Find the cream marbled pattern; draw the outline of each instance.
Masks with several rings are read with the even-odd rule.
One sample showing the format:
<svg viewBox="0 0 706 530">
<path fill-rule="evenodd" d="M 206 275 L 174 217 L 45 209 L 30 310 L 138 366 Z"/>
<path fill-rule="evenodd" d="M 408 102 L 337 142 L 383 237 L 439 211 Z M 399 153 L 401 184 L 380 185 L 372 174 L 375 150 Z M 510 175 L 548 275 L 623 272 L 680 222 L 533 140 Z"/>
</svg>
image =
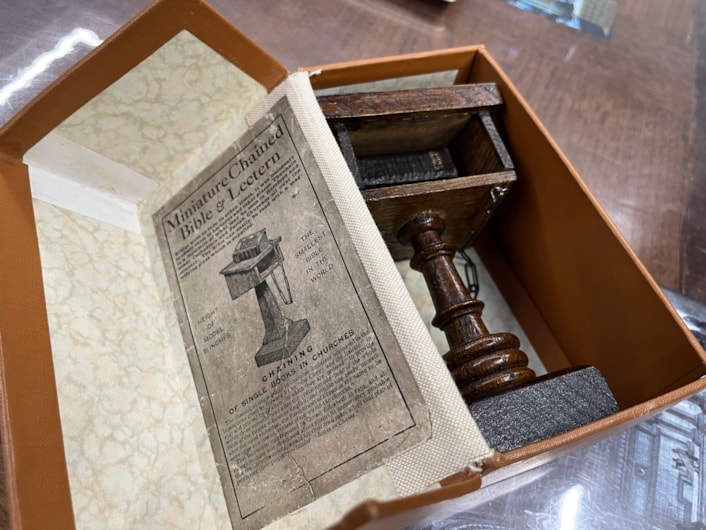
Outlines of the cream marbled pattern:
<svg viewBox="0 0 706 530">
<path fill-rule="evenodd" d="M 119 528 L 160 527 L 209 528 L 228 527 L 226 511 L 185 354 L 172 348 L 143 237 L 35 200 L 35 208 L 67 461 L 77 526 L 81 528 Z"/>
<path fill-rule="evenodd" d="M 191 160 L 210 160 L 225 149 L 245 128 L 243 116 L 267 93 L 263 86 L 245 74 L 188 32 L 182 31 L 169 42 L 75 113 L 56 129 L 59 134 L 161 183 L 171 179 L 176 171 Z"/>
<path fill-rule="evenodd" d="M 74 510 L 79 528 L 173 527 L 196 528 L 229 528 L 227 513 L 183 345 L 176 337 L 173 312 L 158 273 L 153 275 L 148 239 L 40 202 L 35 203 L 52 344 Z M 152 209 L 240 135 L 246 126 L 244 116 L 265 94 L 265 89 L 186 31 L 182 33 L 64 122 L 57 130 L 62 135 L 156 181 L 160 186 L 147 203 Z"/>
</svg>

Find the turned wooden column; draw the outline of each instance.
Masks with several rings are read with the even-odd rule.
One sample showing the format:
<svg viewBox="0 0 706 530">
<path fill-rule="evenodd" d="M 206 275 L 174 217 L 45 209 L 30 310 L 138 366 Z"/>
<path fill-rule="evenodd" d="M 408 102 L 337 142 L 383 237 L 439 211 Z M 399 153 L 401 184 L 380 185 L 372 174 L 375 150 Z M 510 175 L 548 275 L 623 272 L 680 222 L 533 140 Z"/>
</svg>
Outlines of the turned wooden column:
<svg viewBox="0 0 706 530">
<path fill-rule="evenodd" d="M 508 333 L 490 334 L 481 317 L 484 302 L 472 299 L 453 262 L 456 251 L 455 246 L 444 241 L 441 236 L 445 228 L 445 222 L 440 212 L 424 211 L 415 214 L 398 230 L 397 238 L 403 244 L 411 244 L 415 253 L 411 260 L 411 267 L 423 274 L 436 310 L 432 324 L 444 332 L 450 347 L 449 352 L 444 355 L 444 359 L 465 401 L 469 403 L 527 384 L 535 380 L 535 373 L 527 367 L 527 356 L 519 349 L 520 341 L 515 335 Z"/>
</svg>

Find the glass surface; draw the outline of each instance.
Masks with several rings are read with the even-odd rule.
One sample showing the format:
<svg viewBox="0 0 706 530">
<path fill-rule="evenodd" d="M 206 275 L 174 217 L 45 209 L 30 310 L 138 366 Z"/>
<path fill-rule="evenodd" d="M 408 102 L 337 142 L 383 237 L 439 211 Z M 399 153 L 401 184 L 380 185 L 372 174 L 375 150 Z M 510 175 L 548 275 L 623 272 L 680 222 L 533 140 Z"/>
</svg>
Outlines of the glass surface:
<svg viewBox="0 0 706 530">
<path fill-rule="evenodd" d="M 149 4 L 149 0 L 129 0 L 125 1 L 111 0 L 47 0 L 24 2 L 9 0 L 0 3 L 0 127 L 8 122 L 12 116 L 51 83 L 126 22 Z"/>
<path fill-rule="evenodd" d="M 706 504 L 703 499 L 706 488 L 706 460 L 702 457 L 706 439 L 704 427 L 706 420 L 706 392 L 702 392 L 618 435 L 534 469 L 484 488 L 454 502 L 444 510 L 411 526 L 409 530 L 494 529 L 606 529 L 706 529 Z"/>
</svg>

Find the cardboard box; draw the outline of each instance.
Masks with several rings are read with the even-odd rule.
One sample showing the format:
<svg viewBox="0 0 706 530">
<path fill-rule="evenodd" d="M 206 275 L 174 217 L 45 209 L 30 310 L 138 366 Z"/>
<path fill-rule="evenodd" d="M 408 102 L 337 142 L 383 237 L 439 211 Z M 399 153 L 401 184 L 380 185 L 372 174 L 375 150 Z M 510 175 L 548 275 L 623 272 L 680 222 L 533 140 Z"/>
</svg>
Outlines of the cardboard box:
<svg viewBox="0 0 706 530">
<path fill-rule="evenodd" d="M 314 89 L 443 71 L 458 71 L 455 82 L 495 82 L 500 86 L 506 105 L 501 124 L 519 179 L 474 246 L 550 373 L 569 366 L 593 365 L 601 369 L 621 408 L 620 413 L 559 436 L 500 455 L 485 464 L 482 482 L 487 484 L 525 470 L 599 440 L 630 426 L 704 388 L 704 351 L 678 317 L 655 282 L 523 98 L 484 48 L 469 48 L 309 68 Z M 409 524 L 435 508 L 423 508 L 389 519 Z"/>
<path fill-rule="evenodd" d="M 372 521 L 385 528 L 416 520 L 440 501 L 472 491 L 481 485 L 567 452 L 621 430 L 703 388 L 706 355 L 526 103 L 485 49 L 481 46 L 311 68 L 314 89 L 445 71 L 456 71 L 456 82 L 497 82 L 507 105 L 502 115 L 504 134 L 518 172 L 518 181 L 476 246 L 489 270 L 549 371 L 588 364 L 599 367 L 623 410 L 618 414 L 570 432 L 493 458 L 485 463 L 482 475 L 468 470 L 446 479 L 440 488 L 405 499 L 367 502 L 352 510 L 338 526 L 347 529 Z M 4 215 L 0 224 L 0 289 L 3 300 L 0 310 L 0 344 L 2 388 L 2 446 L 7 478 L 8 500 L 13 527 L 62 528 L 74 526 L 74 510 L 65 460 L 65 442 L 59 410 L 37 234 L 28 171 L 22 159 L 33 146 L 103 90 L 155 53 L 163 44 L 186 30 L 270 91 L 288 75 L 286 69 L 203 4 L 195 0 L 159 0 L 53 84 L 0 130 L 0 205 Z"/>
</svg>

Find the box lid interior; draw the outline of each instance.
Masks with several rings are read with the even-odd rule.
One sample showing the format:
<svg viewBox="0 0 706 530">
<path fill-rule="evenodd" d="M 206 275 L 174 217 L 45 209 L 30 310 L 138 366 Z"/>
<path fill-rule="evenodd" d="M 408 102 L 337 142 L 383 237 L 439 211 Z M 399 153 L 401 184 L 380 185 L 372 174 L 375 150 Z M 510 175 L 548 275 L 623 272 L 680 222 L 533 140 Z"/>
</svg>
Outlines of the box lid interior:
<svg viewBox="0 0 706 530">
<path fill-rule="evenodd" d="M 137 231 L 134 221 L 138 203 L 159 190 L 167 177 L 190 172 L 196 143 L 206 144 L 205 156 L 218 151 L 244 123 L 244 114 L 289 74 L 285 68 L 200 1 L 165 0 L 153 4 L 33 100 L 0 129 L 0 199 L 10 222 L 2 223 L 3 287 L 8 303 L 0 314 L 3 372 L 3 451 L 7 475 L 10 516 L 13 524 L 35 527 L 72 526 L 78 511 L 94 515 L 90 496 L 71 496 L 69 488 L 80 491 L 86 485 L 67 475 L 65 455 L 72 453 L 80 462 L 85 451 L 102 461 L 101 467 L 116 477 L 111 489 L 154 491 L 153 501 L 170 512 L 170 498 L 182 497 L 185 520 L 196 518 L 203 526 L 216 526 L 212 509 L 205 514 L 201 508 L 221 496 L 217 479 L 195 484 L 180 493 L 159 477 L 169 476 L 167 468 L 130 450 L 136 440 L 107 445 L 81 434 L 79 426 L 58 407 L 55 381 L 67 367 L 51 357 L 45 304 L 65 304 L 71 329 L 93 344 L 91 356 L 73 359 L 88 371 L 67 376 L 80 383 L 66 396 L 90 410 L 105 409 L 106 400 L 81 392 L 80 387 L 90 379 L 101 378 L 110 394 L 111 380 L 130 381 L 131 375 L 114 369 L 95 332 L 101 319 L 117 321 L 119 316 L 85 304 L 87 292 L 66 278 L 81 278 L 84 286 L 137 285 L 149 262 L 142 239 L 125 230 L 82 223 L 81 217 L 37 201 L 33 211 L 23 158 L 34 145 L 38 149 L 24 161 L 34 160 L 33 191 L 45 200 L 95 217 L 108 212 L 107 222 Z M 124 305 L 126 319 L 117 327 L 122 330 L 153 328 L 141 337 L 158 348 L 144 347 L 141 357 L 173 379 L 167 387 L 144 380 L 136 395 L 123 400 L 123 407 L 145 410 L 139 392 L 161 395 L 167 402 L 153 420 L 165 414 L 186 425 L 174 441 L 175 432 L 145 429 L 146 443 L 164 456 L 164 463 L 184 455 L 192 464 L 187 472 L 202 482 L 213 466 L 210 453 L 185 455 L 184 443 L 203 427 L 203 420 L 169 404 L 183 399 L 190 375 L 178 371 L 158 349 L 170 341 L 154 292 L 139 288 L 126 297 L 112 300 Z M 92 255 L 101 242 L 112 241 L 111 249 L 121 253 L 101 271 L 73 273 L 71 263 L 108 257 Z M 101 147 L 110 150 L 121 136 L 134 140 L 132 150 L 108 154 L 93 150 L 90 141 L 97 128 L 111 129 L 114 135 Z M 124 470 L 132 465 L 152 486 L 145 489 L 125 479 Z M 120 504 L 106 499 L 100 510 L 128 524 Z M 43 270 L 39 270 L 38 239 L 62 241 L 47 254 L 42 248 Z M 123 334 L 102 339 L 121 342 L 129 352 L 135 348 L 135 337 Z M 207 100 L 217 100 L 224 115 L 200 113 Z M 153 100 L 152 110 L 141 108 L 137 96 Z M 125 115 L 141 116 L 140 127 L 124 121 Z M 172 105 L 185 114 L 164 113 L 164 105 Z M 107 423 L 98 430 L 117 432 L 121 427 Z M 188 111 L 203 118 L 196 123 L 183 117 Z M 113 96 L 108 105 L 101 104 L 99 93 Z M 204 47 L 211 51 L 208 62 L 200 63 Z M 95 247 L 87 247 L 85 235 L 93 234 Z M 72 286 L 68 292 L 54 289 L 59 285 Z M 133 218 L 133 225 L 126 227 L 123 220 Z M 77 205 L 66 204 L 67 199 L 78 199 Z M 231 95 L 240 92 L 240 104 Z M 49 325 L 63 326 L 59 318 Z M 46 280 L 53 273 L 57 281 Z"/>
</svg>

